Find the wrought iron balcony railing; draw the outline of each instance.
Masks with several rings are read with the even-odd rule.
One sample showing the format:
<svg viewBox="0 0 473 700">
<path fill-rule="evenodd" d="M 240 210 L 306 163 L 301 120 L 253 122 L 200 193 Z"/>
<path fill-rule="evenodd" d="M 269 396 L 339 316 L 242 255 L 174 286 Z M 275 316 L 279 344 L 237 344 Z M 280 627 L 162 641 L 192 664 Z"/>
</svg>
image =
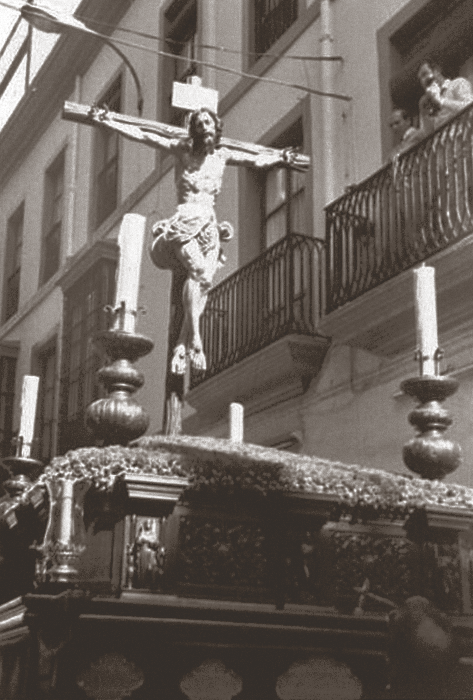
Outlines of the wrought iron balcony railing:
<svg viewBox="0 0 473 700">
<path fill-rule="evenodd" d="M 419 144 L 354 188 L 326 208 L 327 247 L 326 262 L 327 295 L 326 312 L 332 311 L 434 254 L 473 233 L 473 107 L 470 106 Z"/>
<path fill-rule="evenodd" d="M 209 369 L 204 373 L 192 373 L 191 389 L 273 342 L 291 333 L 315 335 L 320 316 L 322 292 L 322 261 L 321 254 L 323 242 L 319 239 L 299 234 L 292 234 L 283 238 L 251 262 L 237 271 L 218 285 L 210 292 L 206 310 L 202 319 L 202 336 Z"/>
</svg>

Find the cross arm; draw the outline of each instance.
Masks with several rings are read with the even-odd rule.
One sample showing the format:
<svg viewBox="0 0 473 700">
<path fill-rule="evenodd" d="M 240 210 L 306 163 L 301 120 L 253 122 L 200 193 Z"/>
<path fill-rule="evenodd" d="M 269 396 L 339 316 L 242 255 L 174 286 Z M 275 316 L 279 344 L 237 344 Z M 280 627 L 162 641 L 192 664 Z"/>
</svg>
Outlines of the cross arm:
<svg viewBox="0 0 473 700">
<path fill-rule="evenodd" d="M 308 169 L 310 162 L 309 157 L 290 149 L 282 150 L 247 142 L 222 137 L 219 145 L 228 151 L 228 163 L 238 165 L 253 165 L 257 167 L 269 167 L 273 165 L 281 165 L 304 171 Z M 188 136 L 187 130 L 182 128 L 155 121 L 113 112 L 107 112 L 107 126 L 111 127 L 115 124 L 118 131 L 130 136 L 125 130 L 126 127 L 135 127 L 150 136 L 154 135 L 166 139 L 182 139 Z M 100 121 L 94 115 L 94 107 L 70 102 L 65 102 L 62 115 L 64 119 L 88 125 L 100 125 Z"/>
<path fill-rule="evenodd" d="M 114 122 L 118 125 L 138 127 L 147 132 L 156 134 L 165 138 L 172 139 L 180 139 L 187 136 L 187 131 L 182 128 L 151 120 L 144 119 L 110 111 L 107 116 L 109 122 Z M 64 102 L 62 115 L 63 119 L 89 125 L 96 125 L 100 123 L 94 116 L 94 107 L 71 102 Z"/>
<path fill-rule="evenodd" d="M 307 171 L 310 165 L 310 159 L 307 155 L 300 153 L 292 148 L 280 149 L 273 148 L 251 143 L 221 138 L 221 144 L 228 152 L 227 164 L 233 165 L 247 165 L 262 168 L 266 168 L 274 166 L 280 166 L 290 168 L 304 172 Z"/>
</svg>

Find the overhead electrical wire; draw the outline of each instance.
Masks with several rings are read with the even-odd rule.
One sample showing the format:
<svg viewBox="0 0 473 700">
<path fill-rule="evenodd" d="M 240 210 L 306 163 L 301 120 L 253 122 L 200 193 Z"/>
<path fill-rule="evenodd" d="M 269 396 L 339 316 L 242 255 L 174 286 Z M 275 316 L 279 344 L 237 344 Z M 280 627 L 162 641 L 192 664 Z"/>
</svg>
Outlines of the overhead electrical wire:
<svg viewBox="0 0 473 700">
<path fill-rule="evenodd" d="M 349 102 L 353 99 L 349 96 L 336 93 L 326 92 L 294 83 L 289 82 L 265 76 L 258 76 L 252 73 L 235 69 L 199 59 L 192 59 L 192 63 L 227 73 L 250 79 L 252 81 L 265 82 L 295 89 L 311 94 L 323 97 L 328 97 Z M 95 36 L 104 40 L 109 43 L 117 44 L 144 51 L 176 60 L 189 61 L 188 57 L 173 53 L 164 51 L 114 37 L 113 39 L 108 35 L 89 29 L 90 35 Z M 0 5 L 19 11 L 22 9 L 7 2 L 4 0 L 0 0 Z M 86 33 L 88 28 L 84 26 Z M 74 26 L 70 29 L 77 29 Z"/>
<path fill-rule="evenodd" d="M 255 74 L 234 69 L 198 59 L 192 59 L 192 63 L 242 77 L 248 78 L 254 81 L 265 82 L 279 85 L 295 89 L 301 90 L 310 94 L 338 99 L 346 101 L 351 101 L 352 97 L 335 93 L 325 92 L 312 88 L 301 85 L 263 76 L 256 76 Z M 96 35 L 111 42 L 130 47 L 143 50 L 158 55 L 184 61 L 190 61 L 187 57 L 172 53 L 144 46 L 120 39 L 115 38 L 111 38 L 96 31 Z"/>
<path fill-rule="evenodd" d="M 267 52 L 263 54 L 255 52 L 244 52 L 223 46 L 197 43 L 195 46 L 202 49 L 216 50 L 221 52 L 249 57 L 258 57 L 262 56 L 287 60 L 316 61 L 332 61 L 343 62 L 343 56 L 320 56 L 304 55 L 278 54 Z M 176 46 L 184 46 L 189 42 L 175 40 L 170 38 L 164 38 L 134 29 L 123 27 L 119 27 L 78 15 L 73 15 L 83 22 L 138 36 L 160 42 Z"/>
</svg>

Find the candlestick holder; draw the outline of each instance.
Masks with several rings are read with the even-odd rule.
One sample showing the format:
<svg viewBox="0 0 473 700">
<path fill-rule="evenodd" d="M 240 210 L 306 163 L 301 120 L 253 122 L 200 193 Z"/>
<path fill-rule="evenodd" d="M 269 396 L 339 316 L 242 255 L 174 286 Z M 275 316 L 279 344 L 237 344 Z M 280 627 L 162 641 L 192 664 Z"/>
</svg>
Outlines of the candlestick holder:
<svg viewBox="0 0 473 700">
<path fill-rule="evenodd" d="M 455 394 L 458 389 L 459 384 L 457 380 L 446 375 L 431 376 L 427 375 L 416 377 L 410 378 L 402 382 L 401 388 L 404 393 L 417 399 L 420 404 L 408 415 L 409 422 L 419 431 L 417 436 L 411 439 L 403 448 L 403 458 L 407 467 L 412 471 L 427 479 L 441 479 L 458 468 L 461 463 L 462 455 L 460 445 L 442 435 L 453 422 L 448 411 L 440 404 L 447 398 Z M 439 352 L 438 359 L 442 356 Z"/>
<path fill-rule="evenodd" d="M 433 375 L 424 372 L 425 365 L 431 360 L 430 356 L 425 354 L 418 348 L 417 348 L 414 355 L 414 361 L 419 362 L 419 370 L 420 376 L 440 376 L 440 363 L 443 358 L 445 354 L 443 349 L 439 348 L 436 349 L 433 355 L 434 369 Z"/>
<path fill-rule="evenodd" d="M 88 407 L 86 419 L 87 425 L 94 435 L 95 439 L 104 445 L 117 444 L 125 445 L 130 441 L 139 437 L 145 432 L 149 424 L 149 416 L 131 395 L 144 384 L 144 376 L 132 365 L 135 361 L 151 352 L 154 343 L 146 336 L 123 330 L 126 309 L 123 303 L 116 309 L 112 310 L 115 317 L 114 329 L 99 334 L 95 340 L 103 347 L 111 363 L 100 369 L 98 375 L 108 394 L 107 398 L 102 398 L 94 402 Z"/>
<path fill-rule="evenodd" d="M 30 451 L 31 445 L 25 451 L 25 444 L 23 436 L 20 435 L 12 440 L 12 443 L 15 447 L 15 455 L 2 458 L 2 464 L 5 465 L 9 475 L 2 485 L 5 489 L 10 497 L 14 499 L 19 500 L 27 488 L 31 487 L 33 483 L 33 479 L 37 478 L 41 472 L 43 465 L 41 461 L 32 458 L 28 456 L 21 456 Z M 43 499 L 39 497 L 39 492 L 37 498 L 33 498 L 33 505 L 39 504 Z"/>
</svg>

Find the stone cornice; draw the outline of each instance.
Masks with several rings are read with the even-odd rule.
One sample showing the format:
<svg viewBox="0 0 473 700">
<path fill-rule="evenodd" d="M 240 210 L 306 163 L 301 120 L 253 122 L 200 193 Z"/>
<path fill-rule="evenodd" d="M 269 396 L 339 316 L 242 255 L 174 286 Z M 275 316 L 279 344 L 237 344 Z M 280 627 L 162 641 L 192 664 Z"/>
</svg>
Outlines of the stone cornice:
<svg viewBox="0 0 473 700">
<path fill-rule="evenodd" d="M 85 73 L 103 47 L 103 42 L 79 32 L 71 31 L 60 38 L 54 47 L 27 91 L 0 134 L 2 157 L 0 164 L 0 187 L 4 184 L 61 110 L 64 100 L 68 98 L 74 89 L 75 76 Z M 78 9 L 77 14 L 85 16 L 89 19 L 114 25 L 119 22 L 131 4 L 132 0 L 109 0 L 99 3 L 93 0 L 85 0 Z"/>
</svg>

